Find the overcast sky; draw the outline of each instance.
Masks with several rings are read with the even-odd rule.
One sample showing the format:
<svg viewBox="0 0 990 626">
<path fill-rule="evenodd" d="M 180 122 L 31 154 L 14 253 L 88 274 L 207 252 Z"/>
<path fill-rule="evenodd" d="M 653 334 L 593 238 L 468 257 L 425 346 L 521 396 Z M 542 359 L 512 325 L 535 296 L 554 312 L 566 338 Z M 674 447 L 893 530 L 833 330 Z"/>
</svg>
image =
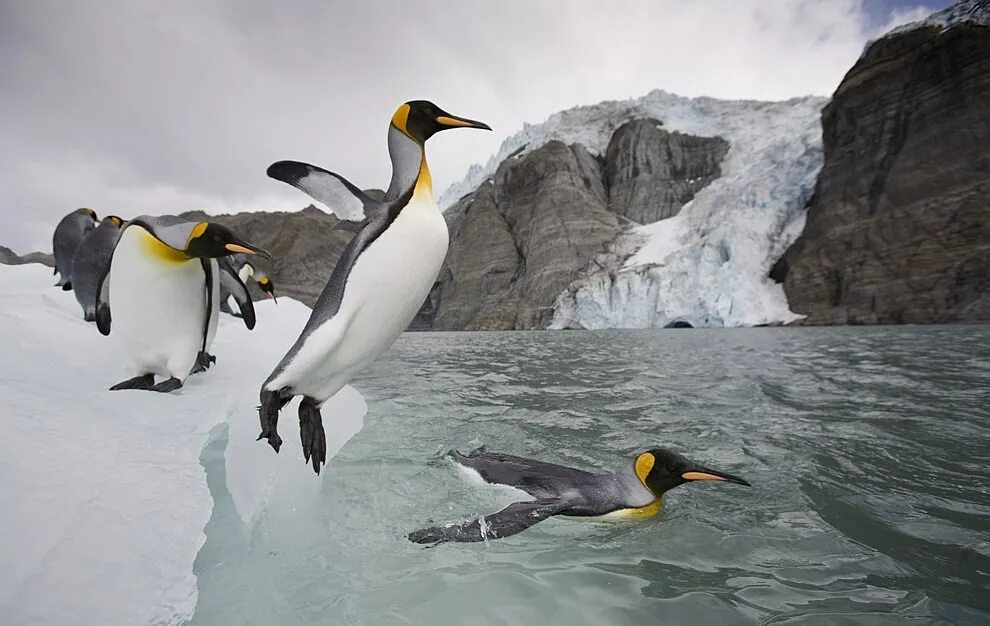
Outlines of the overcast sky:
<svg viewBox="0 0 990 626">
<path fill-rule="evenodd" d="M 429 156 L 437 192 L 463 176 L 470 164 L 486 160 L 524 122 L 539 122 L 553 112 L 576 105 L 639 96 L 657 87 L 685 96 L 773 99 L 809 94 L 830 95 L 868 41 L 894 24 L 917 19 L 948 4 L 947 0 L 716 0 L 622 1 L 374 2 L 214 0 L 177 1 L 101 0 L 0 0 L 0 243 L 21 252 L 51 249 L 51 232 L 61 215 L 81 206 L 124 216 L 202 209 L 213 213 L 268 209 L 296 210 L 309 203 L 302 193 L 264 176 L 267 165 L 282 158 L 309 161 L 340 173 L 362 187 L 385 187 L 390 171 L 385 142 L 386 126 L 395 107 L 406 99 L 431 99 L 450 113 L 487 121 L 496 132 L 454 130 L 430 140 Z"/>
</svg>

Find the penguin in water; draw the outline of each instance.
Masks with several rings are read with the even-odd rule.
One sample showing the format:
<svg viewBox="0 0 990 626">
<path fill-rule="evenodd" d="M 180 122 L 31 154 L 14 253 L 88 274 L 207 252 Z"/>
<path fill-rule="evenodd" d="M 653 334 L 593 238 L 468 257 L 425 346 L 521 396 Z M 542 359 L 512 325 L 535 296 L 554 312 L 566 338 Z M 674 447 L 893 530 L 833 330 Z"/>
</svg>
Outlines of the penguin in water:
<svg viewBox="0 0 990 626">
<path fill-rule="evenodd" d="M 59 280 L 56 285 L 67 291 L 72 289 L 72 274 L 73 258 L 78 247 L 85 237 L 95 229 L 98 221 L 95 211 L 89 208 L 80 208 L 62 218 L 55 230 L 53 238 L 53 249 L 55 264 L 54 273 L 59 274 Z"/>
<path fill-rule="evenodd" d="M 230 265 L 229 271 L 236 271 L 239 279 L 247 286 L 249 279 L 254 279 L 260 290 L 277 304 L 274 285 L 264 270 L 256 269 L 252 263 L 248 261 L 246 255 L 238 253 L 220 260 L 221 264 L 225 262 Z M 241 313 L 233 309 L 230 304 L 230 293 L 221 282 L 220 291 L 220 310 L 235 317 L 242 317 Z"/>
<path fill-rule="evenodd" d="M 112 256 L 109 273 L 102 278 L 97 298 L 97 324 L 101 333 L 109 336 L 112 322 L 114 332 L 139 374 L 114 386 L 110 390 L 137 389 L 167 392 L 180 388 L 189 374 L 207 368 L 212 359 L 207 352 L 215 334 L 219 310 L 219 282 L 224 281 L 245 313 L 245 323 L 250 330 L 254 325 L 253 308 L 246 289 L 235 273 L 222 271 L 215 259 L 238 252 L 271 258 L 266 251 L 241 240 L 223 225 L 207 222 L 189 222 L 173 216 L 150 217 L 142 216 L 127 223 L 122 230 Z M 167 378 L 158 384 L 153 381 L 156 374 Z"/>
<path fill-rule="evenodd" d="M 119 216 L 111 215 L 104 218 L 96 229 L 90 232 L 79 245 L 72 260 L 72 282 L 74 294 L 83 310 L 85 322 L 96 322 L 96 309 L 97 291 L 100 280 L 107 272 L 123 221 Z"/>
<path fill-rule="evenodd" d="M 355 235 L 341 255 L 299 338 L 277 365 L 261 388 L 259 412 L 263 438 L 278 452 L 282 441 L 277 432 L 278 411 L 295 396 L 304 396 L 299 407 L 300 433 L 304 457 L 318 475 L 326 456 L 326 443 L 320 407 L 359 372 L 383 353 L 409 325 L 432 288 L 446 254 L 449 242 L 446 223 L 433 197 L 432 184 L 425 153 L 425 142 L 439 131 L 456 128 L 492 129 L 484 123 L 450 115 L 429 101 L 411 101 L 398 106 L 388 127 L 388 146 L 393 169 L 390 184 L 381 202 L 372 199 L 342 176 L 305 163 L 282 160 L 270 166 L 267 175 L 297 187 L 332 210 L 339 219 L 354 223 Z"/>
<path fill-rule="evenodd" d="M 458 524 L 423 529 L 408 534 L 409 541 L 424 544 L 434 544 L 446 542 L 474 542 L 511 536 L 554 515 L 616 519 L 640 519 L 655 516 L 660 510 L 664 493 L 675 487 L 692 481 L 715 480 L 750 486 L 744 479 L 699 465 L 670 450 L 655 448 L 639 454 L 632 463 L 611 474 L 596 474 L 577 469 L 516 456 L 486 452 L 482 446 L 465 456 L 454 450 L 447 455 L 462 467 L 477 474 L 487 483 L 514 487 L 531 495 L 534 500 L 513 503 L 496 513 Z"/>
</svg>

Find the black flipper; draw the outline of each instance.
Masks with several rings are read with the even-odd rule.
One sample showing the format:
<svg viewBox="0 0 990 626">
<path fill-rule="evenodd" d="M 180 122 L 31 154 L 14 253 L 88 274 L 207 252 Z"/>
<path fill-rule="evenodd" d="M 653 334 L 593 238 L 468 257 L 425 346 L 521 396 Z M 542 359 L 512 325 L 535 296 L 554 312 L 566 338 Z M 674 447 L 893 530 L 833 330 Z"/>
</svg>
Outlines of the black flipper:
<svg viewBox="0 0 990 626">
<path fill-rule="evenodd" d="M 563 500 L 537 500 L 511 504 L 497 513 L 488 515 L 483 518 L 443 527 L 432 527 L 412 532 L 407 537 L 412 542 L 422 544 L 437 544 L 445 542 L 475 542 L 491 539 L 503 538 L 517 534 L 541 521 L 569 509 L 569 504 Z"/>
<path fill-rule="evenodd" d="M 306 463 L 311 460 L 314 471 L 319 475 L 321 466 L 326 460 L 326 438 L 321 415 L 318 404 L 313 398 L 304 397 L 299 407 L 299 414 L 300 434 L 304 456 Z"/>
<path fill-rule="evenodd" d="M 99 332 L 105 336 L 109 335 L 111 330 L 111 317 L 109 295 L 109 273 L 110 263 L 107 263 L 106 269 L 100 277 L 97 284 L 96 294 L 96 322 Z"/>
<path fill-rule="evenodd" d="M 212 315 L 213 295 L 213 283 L 214 279 L 211 262 L 211 258 L 201 258 L 200 261 L 204 272 L 206 295 L 206 305 L 200 354 L 207 352 L 207 347 L 210 324 Z"/>
<path fill-rule="evenodd" d="M 247 288 L 240 279 L 233 267 L 226 258 L 218 258 L 220 284 L 234 298 L 237 303 L 246 327 L 251 330 L 255 327 L 256 319 L 253 303 Z M 222 302 L 221 307 L 226 303 Z"/>
<path fill-rule="evenodd" d="M 115 385 L 110 388 L 110 391 L 132 389 L 140 389 L 144 390 L 151 389 L 154 385 L 154 375 L 151 373 L 137 376 L 121 382 Z"/>
<path fill-rule="evenodd" d="M 284 397 L 278 392 L 262 389 L 260 396 L 260 403 L 258 407 L 261 430 L 257 440 L 266 439 L 273 449 L 278 453 L 282 442 L 277 430 L 279 412 L 292 397 Z"/>
<path fill-rule="evenodd" d="M 153 386 L 148 390 L 163 393 L 167 393 L 178 389 L 182 387 L 182 383 L 178 378 L 172 377 Z"/>
<path fill-rule="evenodd" d="M 278 161 L 267 168 L 268 176 L 291 185 L 306 193 L 329 208 L 339 219 L 354 222 L 361 222 L 366 219 L 382 215 L 387 211 L 381 202 L 371 199 L 361 190 L 340 175 L 310 164 L 294 161 Z"/>
</svg>

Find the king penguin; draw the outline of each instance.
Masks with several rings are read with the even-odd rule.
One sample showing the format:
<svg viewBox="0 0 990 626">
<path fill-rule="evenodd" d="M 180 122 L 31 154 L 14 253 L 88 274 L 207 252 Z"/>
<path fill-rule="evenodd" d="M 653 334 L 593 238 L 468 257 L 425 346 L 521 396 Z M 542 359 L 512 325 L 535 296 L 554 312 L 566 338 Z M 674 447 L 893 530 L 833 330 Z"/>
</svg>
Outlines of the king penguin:
<svg viewBox="0 0 990 626">
<path fill-rule="evenodd" d="M 273 282 L 264 270 L 255 268 L 245 255 L 239 253 L 230 255 L 220 262 L 227 262 L 230 266 L 229 271 L 236 271 L 238 277 L 243 284 L 247 285 L 252 278 L 266 297 L 272 299 L 277 305 L 277 299 Z M 242 317 L 241 313 L 233 309 L 230 304 L 231 294 L 221 282 L 220 291 L 220 310 L 236 317 Z"/>
<path fill-rule="evenodd" d="M 95 211 L 89 208 L 80 208 L 62 218 L 55 230 L 53 237 L 53 249 L 55 264 L 54 272 L 59 274 L 59 280 L 56 285 L 67 291 L 72 289 L 72 268 L 74 255 L 79 245 L 88 234 L 96 228 L 97 218 Z"/>
<path fill-rule="evenodd" d="M 268 176 L 297 187 L 332 210 L 342 220 L 356 223 L 354 236 L 341 255 L 299 338 L 276 366 L 261 388 L 259 412 L 263 438 L 278 452 L 282 441 L 277 432 L 278 411 L 295 396 L 303 396 L 298 411 L 304 458 L 318 474 L 326 458 L 326 443 L 320 407 L 365 367 L 380 356 L 409 325 L 432 288 L 446 254 L 449 242 L 446 223 L 435 201 L 424 143 L 438 131 L 455 128 L 492 129 L 484 123 L 450 115 L 429 101 L 409 101 L 397 108 L 388 127 L 388 147 L 393 169 L 390 184 L 382 201 L 373 200 L 342 176 L 305 163 L 283 160 L 268 167 Z"/>
<path fill-rule="evenodd" d="M 224 226 L 209 222 L 189 222 L 173 216 L 141 216 L 127 223 L 122 230 L 113 253 L 108 274 L 101 279 L 96 308 L 97 325 L 101 333 L 109 336 L 112 322 L 114 335 L 139 375 L 113 386 L 110 390 L 137 389 L 167 392 L 180 388 L 189 374 L 209 366 L 208 350 L 216 330 L 219 306 L 219 282 L 224 281 L 244 311 L 252 311 L 244 320 L 249 329 L 254 325 L 253 309 L 246 289 L 234 273 L 221 271 L 216 259 L 237 252 L 271 257 L 266 251 L 241 240 Z M 156 374 L 167 378 L 158 384 L 153 381 Z"/>
<path fill-rule="evenodd" d="M 72 283 L 74 295 L 82 308 L 85 321 L 96 322 L 96 310 L 97 290 L 101 279 L 107 272 L 123 221 L 119 216 L 111 215 L 104 218 L 95 230 L 91 231 L 78 246 L 72 261 Z"/>
<path fill-rule="evenodd" d="M 552 516 L 599 517 L 610 519 L 641 519 L 654 516 L 660 511 L 663 495 L 671 489 L 688 482 L 710 480 L 721 481 L 750 486 L 744 479 L 699 465 L 670 450 L 656 448 L 638 454 L 633 462 L 610 474 L 596 474 L 573 468 L 512 455 L 486 452 L 482 446 L 466 456 L 453 450 L 447 453 L 449 458 L 487 483 L 512 487 L 524 491 L 535 499 L 511 504 L 499 512 L 458 524 L 423 529 L 409 534 L 409 540 L 416 543 L 471 542 L 508 537 Z"/>
</svg>

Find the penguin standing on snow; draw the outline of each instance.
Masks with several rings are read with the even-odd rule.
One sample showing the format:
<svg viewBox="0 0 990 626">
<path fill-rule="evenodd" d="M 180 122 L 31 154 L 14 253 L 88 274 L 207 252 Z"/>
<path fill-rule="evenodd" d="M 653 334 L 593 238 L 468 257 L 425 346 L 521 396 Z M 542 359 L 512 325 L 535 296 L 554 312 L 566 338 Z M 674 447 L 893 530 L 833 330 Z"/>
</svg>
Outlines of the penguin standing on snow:
<svg viewBox="0 0 990 626">
<path fill-rule="evenodd" d="M 512 487 L 526 492 L 535 499 L 511 504 L 499 512 L 459 524 L 423 529 L 409 534 L 408 539 L 416 543 L 471 542 L 507 537 L 516 534 L 537 523 L 555 515 L 635 520 L 655 516 L 660 510 L 664 493 L 680 485 L 694 481 L 720 481 L 750 486 L 744 479 L 699 465 L 672 451 L 657 448 L 639 454 L 632 463 L 611 474 L 595 474 L 581 470 L 521 457 L 487 452 L 482 447 L 465 456 L 452 449 L 447 456 L 463 468 L 478 475 L 487 483 Z"/>
<path fill-rule="evenodd" d="M 107 272 L 123 221 L 119 216 L 111 215 L 103 219 L 97 228 L 89 233 L 78 246 L 72 261 L 72 283 L 74 294 L 83 310 L 85 322 L 95 322 L 97 293 L 100 281 Z"/>
<path fill-rule="evenodd" d="M 318 474 L 326 458 L 326 444 L 320 406 L 388 348 L 409 325 L 432 288 L 449 246 L 446 222 L 434 199 L 424 144 L 434 133 L 451 128 L 491 129 L 486 124 L 450 115 L 428 101 L 411 101 L 401 105 L 393 115 L 388 131 L 388 144 L 393 170 L 390 186 L 381 202 L 372 199 L 340 175 L 301 162 L 283 161 L 270 165 L 267 175 L 297 187 L 332 210 L 342 220 L 357 222 L 355 235 L 342 254 L 299 338 L 271 373 L 260 391 L 261 434 L 278 453 L 282 441 L 276 429 L 279 410 L 296 395 L 303 396 L 299 409 L 300 432 L 304 456 Z"/>
<path fill-rule="evenodd" d="M 254 327 L 253 309 L 246 289 L 234 273 L 220 271 L 216 258 L 239 252 L 271 258 L 267 252 L 239 239 L 226 227 L 210 222 L 188 222 L 172 216 L 153 217 L 141 216 L 127 223 L 121 232 L 110 263 L 109 274 L 102 279 L 98 290 L 96 315 L 98 328 L 105 336 L 110 334 L 112 321 L 114 333 L 138 372 L 137 376 L 113 386 L 110 390 L 137 389 L 167 392 L 180 388 L 190 372 L 208 367 L 211 359 L 207 353 L 216 330 L 219 307 L 219 282 L 224 281 L 245 313 L 245 322 L 249 329 Z M 156 374 L 167 378 L 158 384 L 153 381 Z"/>
<path fill-rule="evenodd" d="M 72 289 L 72 268 L 74 255 L 79 245 L 88 234 L 96 228 L 97 222 L 96 212 L 89 208 L 80 208 L 65 216 L 56 227 L 53 238 L 53 249 L 55 264 L 54 272 L 59 274 L 59 280 L 56 285 L 67 291 Z"/>
</svg>

